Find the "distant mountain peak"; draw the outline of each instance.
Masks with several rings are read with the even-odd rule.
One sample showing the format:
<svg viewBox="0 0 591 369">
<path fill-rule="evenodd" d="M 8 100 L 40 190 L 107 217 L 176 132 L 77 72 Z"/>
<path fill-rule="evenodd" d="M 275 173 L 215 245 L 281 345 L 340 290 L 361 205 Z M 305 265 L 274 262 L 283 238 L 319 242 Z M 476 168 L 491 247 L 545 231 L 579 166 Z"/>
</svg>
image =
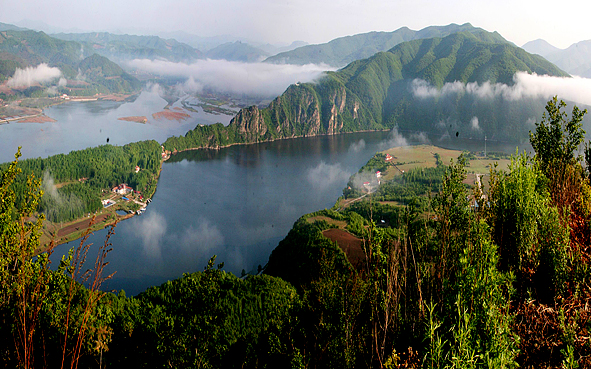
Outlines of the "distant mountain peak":
<svg viewBox="0 0 591 369">
<path fill-rule="evenodd" d="M 481 28 L 473 27 L 470 23 L 458 24 L 453 23 L 445 26 L 430 26 L 417 31 L 412 30 L 407 27 L 403 27 L 391 32 L 371 32 L 338 38 L 323 44 L 309 45 L 298 48 L 269 57 L 266 62 L 282 64 L 296 64 L 301 65 L 313 63 L 318 64 L 322 63 L 335 67 L 342 67 L 354 61 L 367 58 L 378 52 L 386 51 L 403 42 L 412 40 L 446 36 L 458 32 L 466 32 L 474 34 L 486 35 L 487 41 L 499 43 L 510 43 L 497 32 L 488 32 Z"/>
<path fill-rule="evenodd" d="M 546 41 L 542 39 L 535 39 L 537 40 L 530 41 L 523 45 L 522 48 L 527 51 L 533 54 L 537 54 L 542 56 L 548 59 L 548 57 L 555 53 L 559 52 L 561 49 L 557 48 Z"/>
</svg>

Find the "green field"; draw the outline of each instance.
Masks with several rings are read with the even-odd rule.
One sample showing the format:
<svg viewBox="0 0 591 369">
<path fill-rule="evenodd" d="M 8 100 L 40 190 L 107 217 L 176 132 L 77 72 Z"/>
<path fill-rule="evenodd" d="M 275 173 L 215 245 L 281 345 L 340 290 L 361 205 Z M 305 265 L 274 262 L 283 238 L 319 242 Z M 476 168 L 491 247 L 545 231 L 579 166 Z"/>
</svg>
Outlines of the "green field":
<svg viewBox="0 0 591 369">
<path fill-rule="evenodd" d="M 430 145 L 419 145 L 415 146 L 406 146 L 391 148 L 380 153 L 392 155 L 393 159 L 391 162 L 394 166 L 389 167 L 382 175 L 383 180 L 387 181 L 398 175 L 403 171 L 405 172 L 415 168 L 421 167 L 425 168 L 436 167 L 436 158 L 435 154 L 438 154 L 443 164 L 448 165 L 453 158 L 454 162 L 463 151 L 446 149 Z M 510 162 L 510 159 L 491 159 L 481 156 L 473 156 L 468 162 L 467 173 L 484 174 L 488 174 L 491 166 L 497 163 L 499 169 L 506 170 Z"/>
</svg>

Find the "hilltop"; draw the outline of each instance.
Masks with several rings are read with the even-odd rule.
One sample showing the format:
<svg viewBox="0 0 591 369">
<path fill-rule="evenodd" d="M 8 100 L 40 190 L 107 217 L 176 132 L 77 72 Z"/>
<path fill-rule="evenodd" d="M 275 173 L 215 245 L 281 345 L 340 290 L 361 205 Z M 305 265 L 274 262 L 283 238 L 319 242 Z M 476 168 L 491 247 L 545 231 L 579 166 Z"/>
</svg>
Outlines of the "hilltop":
<svg viewBox="0 0 591 369">
<path fill-rule="evenodd" d="M 565 49 L 556 48 L 544 40 L 536 40 L 527 43 L 522 46 L 526 51 L 533 53 L 537 53 L 569 73 L 587 78 L 591 78 L 591 40 L 586 40 L 573 44 Z"/>
<path fill-rule="evenodd" d="M 186 44 L 179 42 L 174 39 L 165 39 L 155 36 L 119 35 L 106 32 L 95 32 L 91 33 L 63 33 L 53 34 L 50 36 L 63 40 L 79 42 L 91 50 L 103 56 L 118 60 L 141 59 L 164 59 L 176 62 L 183 61 L 188 62 L 203 58 L 202 52 Z"/>
<path fill-rule="evenodd" d="M 457 32 L 467 32 L 482 37 L 486 35 L 487 41 L 498 43 L 509 43 L 497 33 L 489 33 L 480 28 L 473 27 L 469 22 L 462 25 L 452 24 L 445 26 L 432 26 L 416 31 L 403 27 L 393 32 L 372 32 L 337 38 L 327 43 L 300 47 L 291 51 L 285 52 L 269 57 L 266 62 L 286 64 L 295 64 L 302 65 L 312 63 L 319 64 L 323 63 L 335 67 L 342 67 L 356 60 L 367 58 L 381 51 L 386 51 L 403 42 L 436 37 L 444 37 Z"/>
</svg>

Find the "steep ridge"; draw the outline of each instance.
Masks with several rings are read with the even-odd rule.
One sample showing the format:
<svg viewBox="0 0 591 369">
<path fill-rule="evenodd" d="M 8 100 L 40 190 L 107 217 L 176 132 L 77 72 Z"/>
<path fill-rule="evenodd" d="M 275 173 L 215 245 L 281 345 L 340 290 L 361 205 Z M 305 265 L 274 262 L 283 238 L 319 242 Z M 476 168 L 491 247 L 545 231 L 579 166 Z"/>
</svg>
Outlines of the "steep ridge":
<svg viewBox="0 0 591 369">
<path fill-rule="evenodd" d="M 416 31 L 403 27 L 393 32 L 371 32 L 338 38 L 324 44 L 310 45 L 305 46 L 269 57 L 264 61 L 273 63 L 302 65 L 311 63 L 318 64 L 325 64 L 335 67 L 342 67 L 356 60 L 365 59 L 381 51 L 386 51 L 401 43 L 414 40 L 438 37 L 444 37 L 457 32 L 468 32 L 482 37 L 486 35 L 488 42 L 509 43 L 496 32 L 490 33 L 480 28 L 474 27 L 468 22 L 462 25 L 452 24 L 445 26 L 432 26 Z"/>
</svg>

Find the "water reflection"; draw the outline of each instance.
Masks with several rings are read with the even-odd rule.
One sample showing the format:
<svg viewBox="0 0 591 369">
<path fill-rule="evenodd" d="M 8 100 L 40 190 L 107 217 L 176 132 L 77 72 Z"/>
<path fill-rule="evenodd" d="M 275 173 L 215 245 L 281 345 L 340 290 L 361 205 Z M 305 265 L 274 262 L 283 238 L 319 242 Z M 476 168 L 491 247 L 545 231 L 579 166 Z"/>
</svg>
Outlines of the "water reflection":
<svg viewBox="0 0 591 369">
<path fill-rule="evenodd" d="M 296 220 L 303 214 L 332 206 L 345 186 L 350 175 L 354 173 L 376 152 L 394 143 L 392 134 L 387 131 L 295 139 L 231 147 L 219 150 L 197 150 L 180 153 L 164 163 L 157 191 L 145 214 L 125 221 L 118 225 L 116 234 L 112 239 L 113 247 L 108 272 L 117 271 L 116 275 L 105 288 L 124 289 L 129 293 L 135 294 L 154 284 L 159 284 L 169 279 L 180 277 L 182 273 L 202 270 L 211 256 L 215 254 L 218 262 L 224 262 L 226 270 L 238 274 L 244 269 L 249 271 L 265 264 L 271 251 L 288 232 Z M 483 149 L 484 143 L 463 140 L 449 140 L 440 146 L 478 151 Z M 515 145 L 500 143 L 488 143 L 488 151 L 515 152 Z M 97 245 L 103 242 L 107 231 L 99 231 L 89 239 Z M 67 246 L 60 246 L 55 255 L 65 252 Z"/>
</svg>

